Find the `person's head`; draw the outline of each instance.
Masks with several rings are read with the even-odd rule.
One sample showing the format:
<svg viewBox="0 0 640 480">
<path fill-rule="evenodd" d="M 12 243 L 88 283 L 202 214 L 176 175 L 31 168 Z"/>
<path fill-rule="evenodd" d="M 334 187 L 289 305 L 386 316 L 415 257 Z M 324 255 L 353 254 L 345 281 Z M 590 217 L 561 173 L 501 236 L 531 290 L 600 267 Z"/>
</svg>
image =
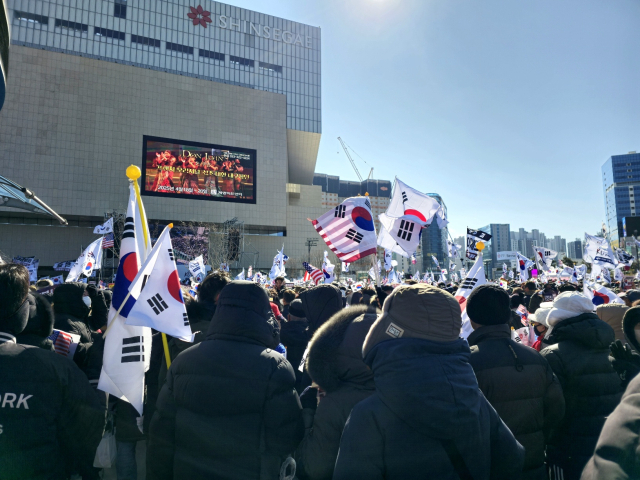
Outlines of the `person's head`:
<svg viewBox="0 0 640 480">
<path fill-rule="evenodd" d="M 52 280 L 47 278 L 48 279 L 42 279 L 38 280 L 35 284 L 36 289 L 40 289 L 53 286 L 54 284 Z"/>
<path fill-rule="evenodd" d="M 274 285 L 277 291 L 284 287 L 283 286 L 285 281 L 285 278 L 281 276 L 279 276 L 275 279 L 274 284 Z"/>
<path fill-rule="evenodd" d="M 225 273 L 220 271 L 216 271 L 209 274 L 203 281 L 198 289 L 198 297 L 199 301 L 207 303 L 215 304 L 223 288 L 231 281 Z"/>
<path fill-rule="evenodd" d="M 523 300 L 523 296 L 520 294 L 514 294 L 510 296 L 510 308 L 514 310 L 516 309 L 522 304 Z"/>
<path fill-rule="evenodd" d="M 240 339 L 244 337 L 274 350 L 280 342 L 280 331 L 278 323 L 275 318 L 266 291 L 260 286 L 253 282 L 236 280 L 231 282 L 221 290 L 216 304 L 216 308 L 207 332 L 207 338 L 215 337 L 219 335 L 231 335 Z"/>
<path fill-rule="evenodd" d="M 504 324 L 508 323 L 511 317 L 510 298 L 507 292 L 499 286 L 489 284 L 485 284 L 473 290 L 467 299 L 466 310 L 468 316 L 474 329 L 486 326 Z"/>
<path fill-rule="evenodd" d="M 418 283 L 418 282 L 412 279 L 407 279 L 409 280 L 405 280 L 405 284 L 408 285 L 414 285 Z"/>
<path fill-rule="evenodd" d="M 558 295 L 553 302 L 553 306 L 547 317 L 547 323 L 549 327 L 554 327 L 563 320 L 576 317 L 585 313 L 592 313 L 594 310 L 594 305 L 590 299 L 580 292 L 568 291 Z M 547 305 L 543 303 L 541 308 Z"/>
<path fill-rule="evenodd" d="M 366 356 L 377 345 L 384 342 L 399 339 L 415 338 L 439 342 L 455 342 L 459 337 L 461 325 L 461 313 L 459 304 L 453 296 L 439 288 L 424 284 L 416 285 L 399 287 L 395 290 L 385 299 L 382 312 L 370 329 L 363 346 L 363 356 Z"/>
<path fill-rule="evenodd" d="M 296 293 L 292 290 L 288 289 L 283 292 L 282 301 L 283 305 L 289 305 L 296 297 Z"/>
<path fill-rule="evenodd" d="M 551 282 L 547 282 L 544 287 L 544 291 L 548 293 L 553 291 L 554 289 L 555 291 L 555 284 L 554 284 Z"/>
<path fill-rule="evenodd" d="M 27 324 L 29 313 L 29 306 L 27 300 L 27 296 L 29 292 L 29 272 L 24 266 L 15 264 L 4 264 L 0 266 L 0 332 L 4 332 L 13 335 L 19 334 L 25 328 Z"/>
<path fill-rule="evenodd" d="M 523 288 L 525 294 L 528 295 L 532 295 L 536 290 L 536 286 L 535 282 L 531 281 L 528 281 L 524 283 Z"/>
<path fill-rule="evenodd" d="M 78 282 L 69 282 L 58 286 L 53 293 L 52 300 L 55 314 L 65 314 L 70 315 L 79 319 L 83 319 L 87 318 L 90 312 L 91 304 L 91 299 L 88 295 L 86 284 Z"/>
<path fill-rule="evenodd" d="M 640 300 L 640 290 L 630 290 L 626 292 L 624 297 L 621 296 L 621 297 L 627 306 L 630 307 L 637 301 Z"/>
<path fill-rule="evenodd" d="M 568 283 L 564 283 L 566 284 L 561 285 L 558 290 L 560 294 L 561 293 L 568 292 L 577 291 L 577 289 L 575 285 Z"/>
<path fill-rule="evenodd" d="M 289 308 L 288 319 L 290 321 L 296 321 L 305 320 L 305 314 L 302 303 L 301 299 L 295 299 L 289 304 Z"/>
<path fill-rule="evenodd" d="M 547 318 L 553 307 L 549 306 L 544 308 L 538 308 L 535 313 L 529 316 L 529 321 L 530 325 L 534 328 L 536 335 L 540 336 L 544 335 L 548 331 L 548 327 Z"/>
</svg>

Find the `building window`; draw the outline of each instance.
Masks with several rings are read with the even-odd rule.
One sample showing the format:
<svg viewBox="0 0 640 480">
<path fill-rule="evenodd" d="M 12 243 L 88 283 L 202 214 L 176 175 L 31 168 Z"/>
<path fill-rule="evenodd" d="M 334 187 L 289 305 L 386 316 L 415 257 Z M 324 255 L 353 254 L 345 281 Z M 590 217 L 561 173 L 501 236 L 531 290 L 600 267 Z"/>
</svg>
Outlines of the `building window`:
<svg viewBox="0 0 640 480">
<path fill-rule="evenodd" d="M 166 50 L 192 55 L 194 54 L 194 48 L 189 46 L 177 44 L 175 43 L 166 42 Z"/>
<path fill-rule="evenodd" d="M 48 25 L 48 17 L 20 11 L 14 11 L 14 19 L 19 22 L 26 22 L 34 26 L 38 25 L 42 28 L 46 28 Z"/>
<path fill-rule="evenodd" d="M 263 72 L 264 73 L 273 73 L 282 74 L 282 66 L 267 63 L 263 62 L 259 62 L 259 67 Z"/>
<path fill-rule="evenodd" d="M 127 0 L 115 0 L 114 9 L 114 17 L 125 19 L 126 19 L 127 8 L 126 1 Z"/>
<path fill-rule="evenodd" d="M 100 39 L 112 39 L 118 41 L 125 41 L 125 33 L 107 29 L 103 28 L 95 27 L 94 30 L 94 35 L 100 37 Z"/>
<path fill-rule="evenodd" d="M 88 25 L 70 21 L 66 20 L 56 19 L 55 22 L 55 29 L 63 30 L 70 34 L 79 34 L 84 36 L 88 34 Z"/>
<path fill-rule="evenodd" d="M 245 67 L 254 68 L 254 60 L 252 60 L 240 57 L 230 55 L 229 58 L 232 65 Z"/>
<path fill-rule="evenodd" d="M 199 49 L 199 57 L 204 58 L 215 61 L 215 62 L 224 64 L 225 58 L 225 54 L 213 51 L 203 50 L 205 49 Z"/>
<path fill-rule="evenodd" d="M 131 43 L 160 49 L 160 40 L 156 40 L 151 38 L 137 35 L 131 35 Z"/>
</svg>

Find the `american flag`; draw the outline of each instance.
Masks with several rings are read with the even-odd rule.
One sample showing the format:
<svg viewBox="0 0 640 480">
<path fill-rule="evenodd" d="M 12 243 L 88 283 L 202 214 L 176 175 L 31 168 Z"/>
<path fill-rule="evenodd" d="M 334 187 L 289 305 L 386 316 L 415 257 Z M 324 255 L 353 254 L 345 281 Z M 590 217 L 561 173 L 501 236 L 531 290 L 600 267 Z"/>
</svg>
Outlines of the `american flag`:
<svg viewBox="0 0 640 480">
<path fill-rule="evenodd" d="M 314 282 L 317 285 L 320 280 L 324 278 L 324 276 L 323 272 L 315 267 L 314 267 L 306 262 L 303 262 L 303 266 L 307 273 Z M 305 276 L 306 278 L 306 273 Z"/>
<path fill-rule="evenodd" d="M 311 222 L 327 245 L 341 261 L 349 263 L 377 252 L 377 240 L 371 206 L 367 197 L 350 197 L 333 209 Z"/>
<path fill-rule="evenodd" d="M 104 249 L 109 248 L 113 248 L 114 246 L 114 237 L 113 233 L 109 233 L 103 237 L 102 248 Z"/>
<path fill-rule="evenodd" d="M 54 348 L 56 353 L 65 356 L 69 356 L 71 346 L 74 342 L 72 335 L 66 332 L 54 329 L 52 335 L 48 338 L 53 341 Z"/>
</svg>

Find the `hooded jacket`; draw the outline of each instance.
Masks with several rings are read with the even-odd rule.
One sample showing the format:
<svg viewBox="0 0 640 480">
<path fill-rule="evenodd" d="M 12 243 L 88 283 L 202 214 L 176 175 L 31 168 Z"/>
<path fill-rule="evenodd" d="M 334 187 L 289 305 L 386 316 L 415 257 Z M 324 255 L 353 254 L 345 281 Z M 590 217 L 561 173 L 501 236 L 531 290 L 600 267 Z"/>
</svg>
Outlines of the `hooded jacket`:
<svg viewBox="0 0 640 480">
<path fill-rule="evenodd" d="M 2 399 L 0 406 L 0 475 L 3 480 L 43 480 L 68 478 L 71 462 L 79 473 L 91 473 L 94 456 L 102 435 L 105 421 L 105 411 L 85 377 L 75 364 L 64 357 L 36 347 L 16 344 L 15 336 L 7 332 L 19 334 L 27 323 L 29 308 L 22 308 L 10 318 L 0 319 L 0 395 Z"/>
<path fill-rule="evenodd" d="M 525 460 L 521 479 L 547 479 L 545 462 L 545 435 L 560 422 L 564 415 L 565 403 L 561 387 L 548 362 L 536 351 L 512 340 L 509 326 L 505 324 L 479 327 L 468 338 L 468 342 L 471 347 L 470 363 L 474 370 L 480 388 L 488 400 L 525 450 Z"/>
<path fill-rule="evenodd" d="M 564 419 L 552 433 L 548 444 L 547 455 L 550 462 L 564 468 L 575 470 L 582 469 L 592 454 L 606 418 L 615 408 L 621 397 L 620 379 L 608 360 L 609 346 L 615 339 L 613 329 L 597 317 L 596 313 L 584 313 L 577 316 L 565 319 L 554 325 L 547 341 L 551 345 L 540 352 L 547 361 L 562 384 L 566 407 Z"/>
<path fill-rule="evenodd" d="M 16 336 L 17 343 L 25 345 L 35 346 L 50 351 L 54 351 L 53 342 L 48 338 L 53 332 L 54 317 L 53 310 L 49 301 L 44 296 L 37 293 L 30 293 L 27 298 L 29 305 L 29 317 L 27 325 L 23 331 Z"/>
<path fill-rule="evenodd" d="M 365 337 L 376 318 L 375 311 L 367 313 L 367 306 L 356 306 L 339 312 L 318 329 L 310 343 L 306 366 L 312 379 L 326 394 L 320 398 L 311 427 L 306 432 L 305 437 L 298 447 L 295 456 L 297 477 L 302 480 L 331 480 L 339 448 L 342 431 L 352 409 L 355 405 L 371 395 L 375 389 L 372 372 L 362 360 L 362 349 Z"/>
<path fill-rule="evenodd" d="M 261 287 L 251 282 L 233 281 L 224 288 L 218 299 L 216 310 L 204 341 L 182 352 L 172 364 L 158 399 L 155 413 L 150 426 L 147 460 L 147 479 L 257 479 L 264 480 L 278 478 L 281 465 L 287 455 L 293 452 L 304 433 L 300 402 L 295 389 L 295 376 L 291 365 L 274 348 L 279 344 L 279 329 L 271 311 L 266 293 Z"/>
<path fill-rule="evenodd" d="M 623 333 L 622 320 L 624 315 L 628 309 L 630 308 L 623 304 L 606 304 L 596 307 L 596 315 L 603 321 L 612 327 L 616 340 L 620 340 L 624 343 L 626 341 Z"/>
<path fill-rule="evenodd" d="M 342 296 L 340 290 L 336 287 L 332 285 L 319 285 L 301 293 L 299 297 L 302 302 L 302 304 L 308 324 L 308 338 L 310 339 L 317 329 L 333 315 L 343 308 Z"/>
<path fill-rule="evenodd" d="M 92 298 L 92 308 L 87 307 L 82 300 L 83 294 L 87 288 L 85 284 L 70 282 L 59 286 L 54 290 L 53 299 L 53 305 L 55 316 L 54 328 L 70 333 L 80 335 L 80 342 L 76 349 L 73 360 L 87 376 L 92 384 L 97 384 L 101 372 L 104 343 L 102 335 L 92 332 L 89 326 L 91 321 L 96 321 L 104 316 L 106 324 L 106 306 L 103 295 L 97 295 Z M 88 316 L 93 308 L 96 319 Z"/>
<path fill-rule="evenodd" d="M 640 443 L 640 376 L 636 376 L 630 383 L 625 392 L 620 403 L 606 421 L 599 438 L 593 455 L 587 464 L 582 474 L 581 480 L 630 479 L 640 478 L 640 458 L 637 454 L 637 450 Z"/>
<path fill-rule="evenodd" d="M 457 451 L 474 480 L 499 479 L 513 479 L 519 475 L 523 466 L 524 451 L 480 391 L 473 370 L 468 362 L 470 353 L 467 342 L 461 339 L 451 342 L 436 342 L 424 339 L 409 338 L 384 341 L 374 346 L 365 357 L 365 363 L 373 369 L 376 392 L 354 407 L 344 430 L 334 473 L 334 480 L 403 480 L 416 478 L 425 479 L 452 480 L 460 478 L 448 452 Z"/>
</svg>

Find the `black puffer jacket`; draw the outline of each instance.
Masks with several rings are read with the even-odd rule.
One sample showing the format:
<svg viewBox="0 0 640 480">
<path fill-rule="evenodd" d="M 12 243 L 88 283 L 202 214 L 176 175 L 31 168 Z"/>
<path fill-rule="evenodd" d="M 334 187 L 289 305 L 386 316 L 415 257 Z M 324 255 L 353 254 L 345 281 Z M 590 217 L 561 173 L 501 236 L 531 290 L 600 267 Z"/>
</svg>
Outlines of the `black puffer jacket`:
<svg viewBox="0 0 640 480">
<path fill-rule="evenodd" d="M 374 310 L 367 314 L 367 306 L 354 306 L 336 314 L 316 331 L 310 343 L 306 366 L 312 380 L 326 393 L 321 398 L 311 424 L 307 428 L 305 437 L 296 450 L 296 475 L 302 480 L 331 480 L 339 448 L 343 428 L 354 406 L 372 394 L 375 389 L 372 372 L 362 360 L 362 351 L 364 340 L 371 326 L 377 317 Z"/>
<path fill-rule="evenodd" d="M 252 282 L 233 281 L 223 289 L 218 300 L 216 312 L 209 327 L 206 340 L 182 352 L 172 364 L 158 399 L 156 412 L 151 423 L 147 459 L 147 479 L 212 479 L 278 479 L 281 463 L 293 452 L 304 433 L 300 402 L 295 389 L 295 376 L 291 365 L 274 348 L 279 344 L 279 329 L 270 307 L 266 291 Z"/>
<path fill-rule="evenodd" d="M 90 386 L 85 376 L 74 363 L 62 356 L 31 346 L 17 345 L 11 341 L 0 344 L 0 393 L 2 400 L 0 407 L 0 477 L 4 480 L 44 480 L 68 478 L 71 469 L 84 474 L 91 474 L 94 457 L 104 429 L 105 411 L 100 403 L 98 395 Z"/>
<path fill-rule="evenodd" d="M 93 332 L 89 326 L 90 322 L 106 324 L 107 312 L 103 294 L 94 288 L 90 290 L 92 302 L 91 310 L 82 301 L 83 292 L 88 288 L 85 284 L 70 282 L 59 286 L 55 289 L 53 297 L 53 305 L 55 316 L 54 327 L 59 330 L 79 335 L 80 341 L 73 358 L 76 363 L 87 376 L 92 384 L 96 385 L 100 375 L 102 364 L 102 357 L 104 349 L 104 341 L 101 334 Z"/>
<path fill-rule="evenodd" d="M 168 344 L 170 357 L 172 361 L 183 351 L 192 346 L 201 342 L 205 339 L 212 318 L 215 313 L 216 308 L 215 304 L 193 300 L 194 299 L 185 299 L 185 306 L 189 320 L 191 331 L 195 334 L 193 342 L 188 342 L 171 337 L 168 337 Z M 167 371 L 167 366 L 164 351 L 163 346 L 163 360 L 160 365 L 158 383 L 161 387 L 165 382 Z"/>
<path fill-rule="evenodd" d="M 609 362 L 609 347 L 615 338 L 613 330 L 610 326 L 598 318 L 595 313 L 585 313 L 578 316 L 560 321 L 553 329 L 547 341 L 551 345 L 540 352 L 547 360 L 562 385 L 566 406 L 564 421 L 553 431 L 549 441 L 547 453 L 549 461 L 561 467 L 573 470 L 582 469 L 592 454 L 606 418 L 612 412 L 619 402 L 622 394 L 619 377 Z"/>
<path fill-rule="evenodd" d="M 521 472 L 525 452 L 480 391 L 472 367 L 468 364 L 469 350 L 467 342 L 462 339 L 447 343 L 412 338 L 382 341 L 369 351 L 364 360 L 374 371 L 376 392 L 355 406 L 344 429 L 333 480 L 405 480 L 412 479 L 455 480 L 459 478 L 451 460 L 445 449 L 445 444 L 452 445 L 451 451 L 457 450 L 474 480 L 512 480 Z"/>
<path fill-rule="evenodd" d="M 620 403 L 606 421 L 596 446 L 595 452 L 587 464 L 582 474 L 581 480 L 640 479 L 640 457 L 637 453 L 640 442 L 640 376 L 636 376 L 630 383 L 625 392 Z"/>
<path fill-rule="evenodd" d="M 50 351 L 54 350 L 52 341 L 48 338 L 53 332 L 54 317 L 53 310 L 49 301 L 45 296 L 35 293 L 28 294 L 29 310 L 29 319 L 26 327 L 16 338 L 19 344 L 35 346 Z"/>
<path fill-rule="evenodd" d="M 546 479 L 545 454 L 545 435 L 560 422 L 564 415 L 565 403 L 561 387 L 549 364 L 537 351 L 511 340 L 510 327 L 506 324 L 479 327 L 468 338 L 468 342 L 471 347 L 470 363 L 474 370 L 480 388 L 488 400 L 525 450 L 525 458 L 522 479 Z"/>
</svg>

